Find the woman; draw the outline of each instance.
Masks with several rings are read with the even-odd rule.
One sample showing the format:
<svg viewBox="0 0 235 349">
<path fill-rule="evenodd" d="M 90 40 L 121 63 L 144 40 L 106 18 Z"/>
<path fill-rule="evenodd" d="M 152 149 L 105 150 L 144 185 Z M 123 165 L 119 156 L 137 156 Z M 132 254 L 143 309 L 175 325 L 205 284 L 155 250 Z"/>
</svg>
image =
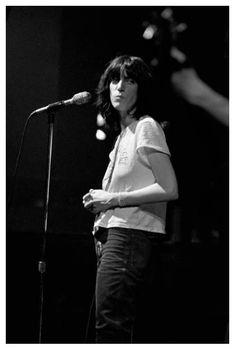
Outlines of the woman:
<svg viewBox="0 0 235 349">
<path fill-rule="evenodd" d="M 130 343 L 136 312 L 136 301 L 137 291 L 148 269 L 151 253 L 151 238 L 165 233 L 166 202 L 178 198 L 176 177 L 170 159 L 170 154 L 161 126 L 149 115 L 152 77 L 148 67 L 141 58 L 126 55 L 115 58 L 109 65 L 100 79 L 97 94 L 97 103 L 98 109 L 105 119 L 107 127 L 113 130 L 119 128 L 120 132 L 110 156 L 110 162 L 103 179 L 102 190 L 90 190 L 83 198 L 84 207 L 96 214 L 94 230 L 98 260 L 96 287 L 96 343 Z"/>
</svg>

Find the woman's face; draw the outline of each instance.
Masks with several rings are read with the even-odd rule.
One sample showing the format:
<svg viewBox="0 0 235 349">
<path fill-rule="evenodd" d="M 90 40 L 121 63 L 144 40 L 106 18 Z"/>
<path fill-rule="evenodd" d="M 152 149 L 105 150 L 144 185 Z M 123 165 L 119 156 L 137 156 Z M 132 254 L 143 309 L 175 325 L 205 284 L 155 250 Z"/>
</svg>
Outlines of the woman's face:
<svg viewBox="0 0 235 349">
<path fill-rule="evenodd" d="M 132 110 L 137 100 L 138 86 L 137 82 L 131 78 L 127 77 L 127 75 L 125 71 L 121 74 L 120 78 L 114 79 L 110 82 L 110 98 L 112 106 L 118 111 L 122 114 L 124 114 Z"/>
</svg>

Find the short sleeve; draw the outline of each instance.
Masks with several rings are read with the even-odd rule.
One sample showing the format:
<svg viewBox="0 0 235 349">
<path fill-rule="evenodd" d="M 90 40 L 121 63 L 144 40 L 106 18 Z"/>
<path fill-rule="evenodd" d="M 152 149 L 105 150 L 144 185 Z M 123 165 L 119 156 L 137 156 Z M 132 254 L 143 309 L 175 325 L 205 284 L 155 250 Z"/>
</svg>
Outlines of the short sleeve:
<svg viewBox="0 0 235 349">
<path fill-rule="evenodd" d="M 154 119 L 150 117 L 145 118 L 139 122 L 136 130 L 136 135 L 137 139 L 136 144 L 137 151 L 140 151 L 142 147 L 143 148 L 145 147 L 155 149 L 156 151 L 164 153 L 170 155 L 170 152 L 168 147 L 166 141 L 165 135 L 163 130 L 159 123 L 154 120 Z"/>
</svg>

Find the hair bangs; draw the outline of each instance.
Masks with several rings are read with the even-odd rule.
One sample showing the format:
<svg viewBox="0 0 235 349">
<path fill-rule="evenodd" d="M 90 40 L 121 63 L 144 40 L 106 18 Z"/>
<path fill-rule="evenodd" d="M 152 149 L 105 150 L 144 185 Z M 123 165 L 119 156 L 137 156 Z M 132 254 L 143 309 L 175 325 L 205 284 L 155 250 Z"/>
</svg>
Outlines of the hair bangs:
<svg viewBox="0 0 235 349">
<path fill-rule="evenodd" d="M 110 68 L 109 75 L 108 73 L 108 78 L 109 82 L 112 80 L 116 79 L 120 79 L 120 78 L 122 74 L 126 74 L 126 77 L 129 78 L 133 79 L 136 81 L 138 81 L 138 77 L 139 73 L 138 68 L 137 70 L 133 61 L 129 59 L 130 60 L 124 59 L 126 60 L 119 60 L 121 59 L 114 61 L 113 64 Z"/>
</svg>

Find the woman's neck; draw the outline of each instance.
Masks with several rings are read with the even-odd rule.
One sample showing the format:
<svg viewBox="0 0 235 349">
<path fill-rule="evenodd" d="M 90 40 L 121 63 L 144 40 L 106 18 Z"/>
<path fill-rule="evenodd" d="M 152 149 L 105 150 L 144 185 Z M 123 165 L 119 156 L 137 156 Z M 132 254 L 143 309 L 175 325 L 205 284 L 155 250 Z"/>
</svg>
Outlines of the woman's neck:
<svg viewBox="0 0 235 349">
<path fill-rule="evenodd" d="M 120 113 L 120 125 L 122 130 L 128 126 L 134 121 L 137 119 L 134 117 L 134 113 L 129 114 L 127 113 Z"/>
</svg>

